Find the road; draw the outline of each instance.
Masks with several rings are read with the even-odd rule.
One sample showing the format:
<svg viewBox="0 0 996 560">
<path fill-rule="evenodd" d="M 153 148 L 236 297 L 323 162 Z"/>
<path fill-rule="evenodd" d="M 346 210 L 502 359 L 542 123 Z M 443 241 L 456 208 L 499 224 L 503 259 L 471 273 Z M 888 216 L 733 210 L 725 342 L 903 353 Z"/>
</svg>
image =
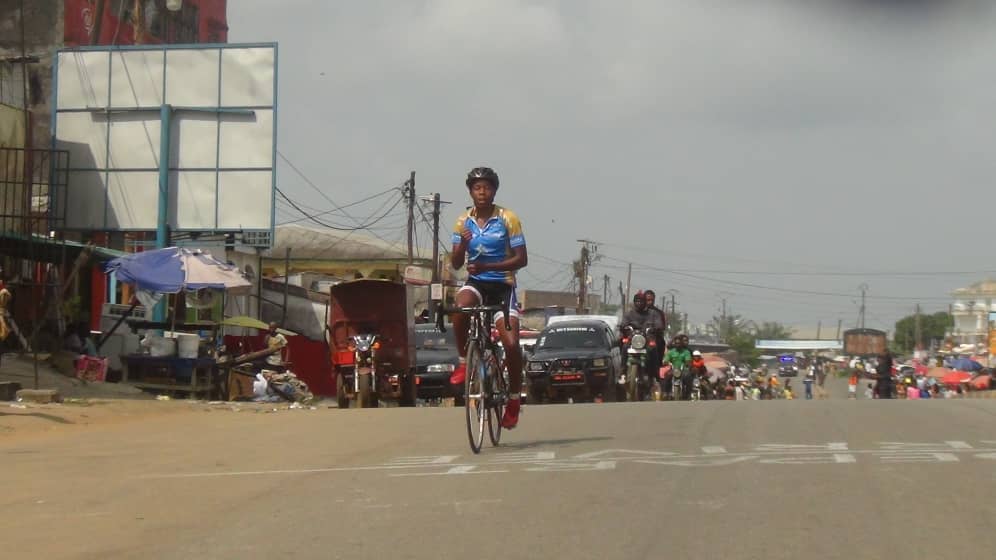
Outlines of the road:
<svg viewBox="0 0 996 560">
<path fill-rule="evenodd" d="M 996 400 L 874 401 L 836 399 L 818 401 L 663 403 L 526 406 L 519 429 L 506 434 L 502 445 L 473 457 L 467 447 L 462 409 L 286 410 L 270 414 L 219 410 L 195 412 L 0 443 L 4 491 L 0 495 L 0 544 L 11 559 L 374 558 L 725 558 L 966 558 L 989 554 L 996 544 L 996 437 L 993 433 Z"/>
</svg>

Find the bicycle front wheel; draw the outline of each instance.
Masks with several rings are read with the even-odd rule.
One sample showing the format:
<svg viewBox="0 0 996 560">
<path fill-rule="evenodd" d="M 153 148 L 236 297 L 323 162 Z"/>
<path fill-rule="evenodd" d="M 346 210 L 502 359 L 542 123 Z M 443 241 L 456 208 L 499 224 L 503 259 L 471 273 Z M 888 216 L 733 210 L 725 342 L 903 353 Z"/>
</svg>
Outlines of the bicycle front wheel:
<svg viewBox="0 0 996 560">
<path fill-rule="evenodd" d="M 485 358 L 484 363 L 486 367 L 485 384 L 488 396 L 487 419 L 490 442 L 495 446 L 499 445 L 502 430 L 501 421 L 508 395 L 507 371 L 501 366 L 493 351 L 485 351 Z"/>
<path fill-rule="evenodd" d="M 467 426 L 470 447 L 475 454 L 479 454 L 483 443 L 485 417 L 487 413 L 485 402 L 484 381 L 484 372 L 486 365 L 477 341 L 471 341 L 468 350 L 466 364 L 467 373 L 465 383 L 465 406 Z"/>
</svg>

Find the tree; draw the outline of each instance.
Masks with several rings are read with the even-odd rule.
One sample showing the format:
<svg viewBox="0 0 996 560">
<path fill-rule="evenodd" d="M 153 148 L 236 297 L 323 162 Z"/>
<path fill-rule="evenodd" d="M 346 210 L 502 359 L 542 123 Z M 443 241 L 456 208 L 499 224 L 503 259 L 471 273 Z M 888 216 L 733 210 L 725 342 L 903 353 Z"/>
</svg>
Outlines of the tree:
<svg viewBox="0 0 996 560">
<path fill-rule="evenodd" d="M 756 329 L 756 338 L 762 340 L 781 340 L 790 338 L 793 333 L 791 329 L 777 322 L 769 321 L 765 321 Z"/>
<path fill-rule="evenodd" d="M 954 326 L 953 317 L 944 311 L 927 315 L 923 313 L 920 317 L 920 324 L 921 330 L 920 343 L 928 347 L 931 340 L 942 339 L 947 331 Z M 896 322 L 894 336 L 894 346 L 902 352 L 909 352 L 915 349 L 916 343 L 916 315 L 909 315 Z"/>
</svg>

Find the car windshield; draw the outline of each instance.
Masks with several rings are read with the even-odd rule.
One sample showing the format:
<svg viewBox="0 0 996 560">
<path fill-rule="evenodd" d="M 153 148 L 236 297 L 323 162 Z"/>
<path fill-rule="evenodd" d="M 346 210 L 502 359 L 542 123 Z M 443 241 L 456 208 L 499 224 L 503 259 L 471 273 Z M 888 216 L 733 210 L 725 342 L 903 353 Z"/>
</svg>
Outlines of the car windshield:
<svg viewBox="0 0 996 560">
<path fill-rule="evenodd" d="M 537 349 L 572 348 L 580 348 L 589 349 L 598 348 L 604 345 L 602 338 L 599 334 L 598 330 L 593 327 L 558 327 L 545 331 L 541 336 L 537 345 Z"/>
<path fill-rule="evenodd" d="M 443 334 L 437 331 L 416 331 L 415 338 L 415 344 L 417 349 L 428 350 L 449 350 L 455 348 L 455 343 L 452 339 L 452 334 Z"/>
</svg>

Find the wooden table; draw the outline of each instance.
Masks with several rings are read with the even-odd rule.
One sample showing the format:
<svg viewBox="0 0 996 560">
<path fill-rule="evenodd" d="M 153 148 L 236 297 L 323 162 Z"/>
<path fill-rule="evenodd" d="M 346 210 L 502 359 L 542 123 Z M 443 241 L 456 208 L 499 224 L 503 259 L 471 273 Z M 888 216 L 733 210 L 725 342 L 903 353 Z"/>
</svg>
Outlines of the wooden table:
<svg viewBox="0 0 996 560">
<path fill-rule="evenodd" d="M 194 358 L 164 357 L 135 354 L 122 356 L 122 361 L 125 365 L 121 382 L 145 389 L 186 392 L 195 395 L 202 393 L 209 394 L 216 389 L 215 374 L 215 360 L 211 358 Z M 182 383 L 179 379 L 186 378 L 189 372 L 189 383 Z"/>
</svg>

